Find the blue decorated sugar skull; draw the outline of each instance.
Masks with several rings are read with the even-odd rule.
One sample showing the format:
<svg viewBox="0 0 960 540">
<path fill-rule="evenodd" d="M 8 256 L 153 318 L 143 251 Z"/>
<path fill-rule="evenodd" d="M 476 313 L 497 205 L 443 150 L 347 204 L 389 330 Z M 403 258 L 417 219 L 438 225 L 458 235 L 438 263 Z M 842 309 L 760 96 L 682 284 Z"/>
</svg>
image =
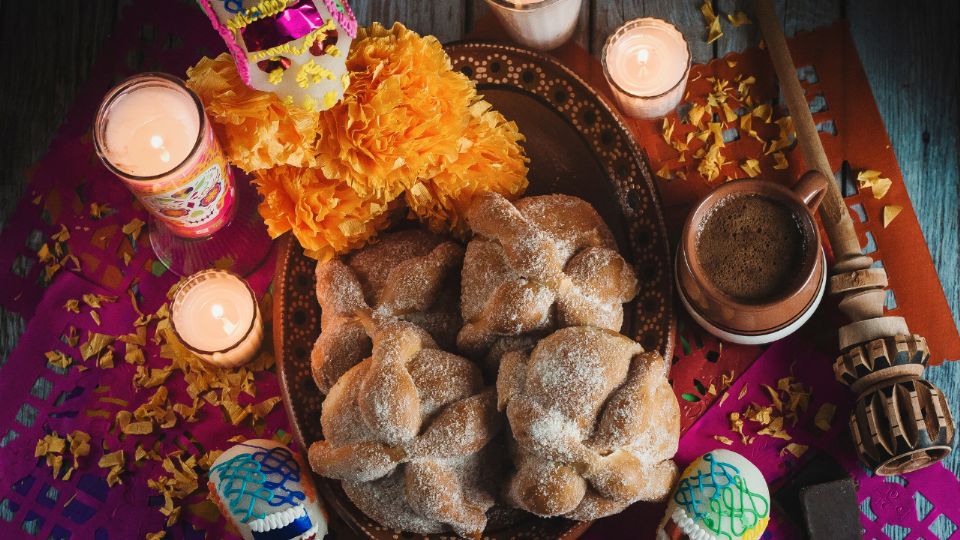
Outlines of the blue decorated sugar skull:
<svg viewBox="0 0 960 540">
<path fill-rule="evenodd" d="M 300 457 L 285 446 L 271 440 L 255 439 L 234 446 L 220 455 L 209 471 L 209 485 L 211 496 L 222 512 L 233 523 L 245 540 L 319 540 L 327 534 L 326 513 L 319 500 L 308 469 L 304 467 Z"/>
<path fill-rule="evenodd" d="M 276 93 L 290 103 L 312 110 L 324 110 L 338 102 L 349 83 L 345 62 L 352 40 L 356 36 L 357 22 L 346 0 L 198 0 L 235 59 L 240 76 L 248 86 L 259 90 Z"/>
</svg>

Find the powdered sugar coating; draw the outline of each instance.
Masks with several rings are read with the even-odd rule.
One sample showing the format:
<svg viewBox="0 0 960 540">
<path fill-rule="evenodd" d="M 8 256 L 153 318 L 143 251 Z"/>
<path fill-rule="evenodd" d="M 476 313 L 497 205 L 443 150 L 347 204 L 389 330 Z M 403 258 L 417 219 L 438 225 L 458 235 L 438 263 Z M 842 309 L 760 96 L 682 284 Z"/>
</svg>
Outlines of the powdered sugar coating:
<svg viewBox="0 0 960 540">
<path fill-rule="evenodd" d="M 468 220 L 476 235 L 466 250 L 462 274 L 461 312 L 465 323 L 456 340 L 460 351 L 480 359 L 503 337 L 527 335 L 567 326 L 590 326 L 619 330 L 623 321 L 623 304 L 636 296 L 638 284 L 632 268 L 619 254 L 612 233 L 594 209 L 582 199 L 565 195 L 548 195 L 523 198 L 511 203 L 498 194 L 491 193 L 477 199 L 468 212 Z"/>
<path fill-rule="evenodd" d="M 370 323 L 373 346 L 372 356 L 349 369 L 334 383 L 323 404 L 321 423 L 325 439 L 310 446 L 310 463 L 316 473 L 343 481 L 344 489 L 359 508 L 383 525 L 419 533 L 451 531 L 463 536 L 477 535 L 486 527 L 486 511 L 494 504 L 499 453 L 487 448 L 502 428 L 502 417 L 497 412 L 494 388 L 485 388 L 479 368 L 467 359 L 440 350 L 429 334 L 407 321 L 395 320 L 374 320 Z"/>
<path fill-rule="evenodd" d="M 500 409 L 505 409 L 516 442 L 515 461 L 517 468 L 508 491 L 515 505 L 542 516 L 563 516 L 584 521 L 612 514 L 639 500 L 656 500 L 667 494 L 677 470 L 670 458 L 675 454 L 679 438 L 679 406 L 666 378 L 666 364 L 657 353 L 645 353 L 637 343 L 613 331 L 589 327 L 562 328 L 539 342 L 530 354 L 515 350 L 503 355 L 497 383 Z"/>
<path fill-rule="evenodd" d="M 385 235 L 382 240 L 342 258 L 318 264 L 316 272 L 318 300 L 321 306 L 321 331 L 311 355 L 311 366 L 315 381 L 322 392 L 327 392 L 345 371 L 371 354 L 369 326 L 380 321 L 403 320 L 412 322 L 425 330 L 444 347 L 452 345 L 461 323 L 456 297 L 463 254 L 462 246 L 421 230 L 406 230 Z"/>
</svg>

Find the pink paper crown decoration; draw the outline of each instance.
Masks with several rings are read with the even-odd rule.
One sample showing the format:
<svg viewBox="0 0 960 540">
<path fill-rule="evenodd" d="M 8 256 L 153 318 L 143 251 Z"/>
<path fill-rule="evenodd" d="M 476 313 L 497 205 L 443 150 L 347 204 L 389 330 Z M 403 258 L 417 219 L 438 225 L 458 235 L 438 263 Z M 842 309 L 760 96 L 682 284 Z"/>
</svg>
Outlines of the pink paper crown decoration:
<svg viewBox="0 0 960 540">
<path fill-rule="evenodd" d="M 276 93 L 289 103 L 311 110 L 326 110 L 340 100 L 349 83 L 345 61 L 352 39 L 356 37 L 357 22 L 346 0 L 198 0 L 201 6 L 227 45 L 236 62 L 239 73 L 246 84 L 255 89 Z"/>
</svg>

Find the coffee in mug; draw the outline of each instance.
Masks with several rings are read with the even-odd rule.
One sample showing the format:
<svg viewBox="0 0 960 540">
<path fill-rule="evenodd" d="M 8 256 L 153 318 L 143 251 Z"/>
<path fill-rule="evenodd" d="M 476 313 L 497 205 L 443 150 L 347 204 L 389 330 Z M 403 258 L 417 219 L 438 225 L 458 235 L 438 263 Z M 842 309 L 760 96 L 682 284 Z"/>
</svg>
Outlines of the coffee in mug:
<svg viewBox="0 0 960 540">
<path fill-rule="evenodd" d="M 721 185 L 696 204 L 684 226 L 676 263 L 676 277 L 681 301 L 696 322 L 714 335 L 733 343 L 756 344 L 767 343 L 789 335 L 809 319 L 822 298 L 826 282 L 825 262 L 814 214 L 826 190 L 828 179 L 819 173 L 811 172 L 803 176 L 792 189 L 770 182 L 756 179 L 732 181 Z"/>
<path fill-rule="evenodd" d="M 773 198 L 758 194 L 732 194 L 720 200 L 706 217 L 697 238 L 697 255 L 707 276 L 722 292 L 744 303 L 758 303 L 769 301 L 796 286 L 808 242 L 801 225 L 802 216 L 797 215 L 795 210 Z"/>
</svg>

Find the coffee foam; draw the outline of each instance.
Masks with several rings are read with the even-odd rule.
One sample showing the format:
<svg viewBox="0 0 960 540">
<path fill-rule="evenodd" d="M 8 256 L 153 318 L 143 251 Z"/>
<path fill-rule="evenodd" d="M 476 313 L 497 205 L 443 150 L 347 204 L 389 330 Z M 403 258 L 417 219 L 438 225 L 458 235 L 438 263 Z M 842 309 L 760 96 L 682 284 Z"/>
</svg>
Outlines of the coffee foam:
<svg viewBox="0 0 960 540">
<path fill-rule="evenodd" d="M 803 274 L 802 269 L 807 266 L 809 238 L 813 233 L 796 210 L 774 198 L 754 193 L 729 195 L 719 200 L 700 221 L 697 231 L 696 249 L 701 268 L 713 284 L 724 293 L 742 303 L 764 303 L 787 294 L 799 287 Z"/>
</svg>

